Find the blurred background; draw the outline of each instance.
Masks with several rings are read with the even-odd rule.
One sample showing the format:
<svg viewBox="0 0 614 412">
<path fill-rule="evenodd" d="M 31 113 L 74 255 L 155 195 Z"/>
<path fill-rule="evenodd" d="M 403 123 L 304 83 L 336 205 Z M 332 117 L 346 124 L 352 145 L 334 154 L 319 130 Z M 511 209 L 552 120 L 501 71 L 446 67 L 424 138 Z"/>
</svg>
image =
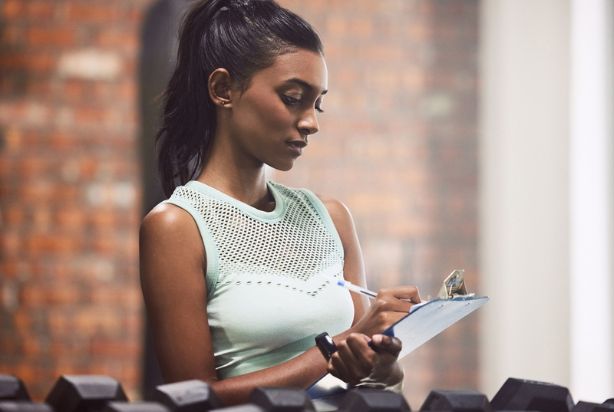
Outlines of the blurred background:
<svg viewBox="0 0 614 412">
<path fill-rule="evenodd" d="M 282 4 L 306 18 L 322 34 L 329 71 L 329 86 L 318 133 L 292 171 L 282 174 L 271 171 L 272 178 L 289 185 L 303 186 L 345 202 L 353 213 L 366 261 L 369 285 L 373 289 L 405 283 L 418 285 L 423 296 L 435 295 L 444 277 L 454 268 L 464 268 L 469 290 L 492 298 L 489 304 L 405 358 L 406 396 L 416 409 L 432 388 L 479 389 L 491 397 L 509 376 L 568 385 L 575 399 L 599 402 L 614 396 L 614 317 L 613 222 L 614 2 L 610 0 L 279 0 Z M 161 199 L 153 158 L 153 142 L 159 109 L 157 99 L 173 67 L 178 23 L 189 0 L 0 0 L 0 372 L 20 376 L 35 398 L 43 398 L 59 374 L 105 374 L 119 379 L 132 398 L 140 398 L 157 379 L 147 336 L 138 276 L 138 228 L 141 217 Z"/>
</svg>

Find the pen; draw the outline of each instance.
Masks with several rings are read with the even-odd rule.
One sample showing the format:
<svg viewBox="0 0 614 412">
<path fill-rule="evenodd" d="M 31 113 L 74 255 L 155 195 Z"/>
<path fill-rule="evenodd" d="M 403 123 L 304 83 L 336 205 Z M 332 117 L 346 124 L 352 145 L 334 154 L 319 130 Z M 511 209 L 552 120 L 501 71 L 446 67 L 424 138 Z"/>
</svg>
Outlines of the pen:
<svg viewBox="0 0 614 412">
<path fill-rule="evenodd" d="M 353 292 L 363 294 L 371 298 L 375 298 L 377 297 L 377 293 L 357 285 L 351 283 L 351 282 L 343 280 L 338 280 L 337 283 L 340 286 L 344 287 Z"/>
</svg>

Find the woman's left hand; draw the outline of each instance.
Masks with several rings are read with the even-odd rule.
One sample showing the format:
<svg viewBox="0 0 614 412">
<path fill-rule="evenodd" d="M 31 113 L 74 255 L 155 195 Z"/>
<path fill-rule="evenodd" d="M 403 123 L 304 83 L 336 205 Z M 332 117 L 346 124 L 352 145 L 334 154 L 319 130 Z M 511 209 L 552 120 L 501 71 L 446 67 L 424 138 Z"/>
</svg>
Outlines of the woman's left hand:
<svg viewBox="0 0 614 412">
<path fill-rule="evenodd" d="M 346 340 L 336 343 L 337 350 L 332 356 L 328 364 L 328 371 L 338 378 L 352 385 L 356 385 L 366 378 L 370 382 L 391 386 L 399 383 L 403 378 L 403 372 L 396 359 L 401 349 L 401 340 L 376 333 L 371 339 L 366 335 L 358 333 L 351 333 Z"/>
</svg>

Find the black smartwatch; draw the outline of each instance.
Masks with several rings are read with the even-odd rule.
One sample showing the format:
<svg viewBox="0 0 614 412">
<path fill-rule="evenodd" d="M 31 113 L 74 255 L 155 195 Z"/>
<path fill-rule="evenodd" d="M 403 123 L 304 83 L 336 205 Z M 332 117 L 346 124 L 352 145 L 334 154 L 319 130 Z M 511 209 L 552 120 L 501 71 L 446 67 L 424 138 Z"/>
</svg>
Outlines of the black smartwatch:
<svg viewBox="0 0 614 412">
<path fill-rule="evenodd" d="M 324 357 L 328 361 L 331 357 L 337 350 L 337 348 L 331 336 L 327 332 L 323 332 L 315 337 L 315 341 L 317 346 Z"/>
</svg>

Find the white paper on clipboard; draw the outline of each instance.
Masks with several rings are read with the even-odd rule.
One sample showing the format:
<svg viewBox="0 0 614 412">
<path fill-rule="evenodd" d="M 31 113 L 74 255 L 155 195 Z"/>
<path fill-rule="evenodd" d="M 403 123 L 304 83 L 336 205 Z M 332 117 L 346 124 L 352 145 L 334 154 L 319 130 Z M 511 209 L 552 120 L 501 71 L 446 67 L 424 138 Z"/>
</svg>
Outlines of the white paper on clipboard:
<svg viewBox="0 0 614 412">
<path fill-rule="evenodd" d="M 399 359 L 407 355 L 429 340 L 437 335 L 458 321 L 484 305 L 490 299 L 485 296 L 471 297 L 460 296 L 448 299 L 435 299 L 412 309 L 409 314 L 390 327 L 384 334 L 397 337 L 402 341 L 402 349 L 399 355 Z"/>
</svg>

